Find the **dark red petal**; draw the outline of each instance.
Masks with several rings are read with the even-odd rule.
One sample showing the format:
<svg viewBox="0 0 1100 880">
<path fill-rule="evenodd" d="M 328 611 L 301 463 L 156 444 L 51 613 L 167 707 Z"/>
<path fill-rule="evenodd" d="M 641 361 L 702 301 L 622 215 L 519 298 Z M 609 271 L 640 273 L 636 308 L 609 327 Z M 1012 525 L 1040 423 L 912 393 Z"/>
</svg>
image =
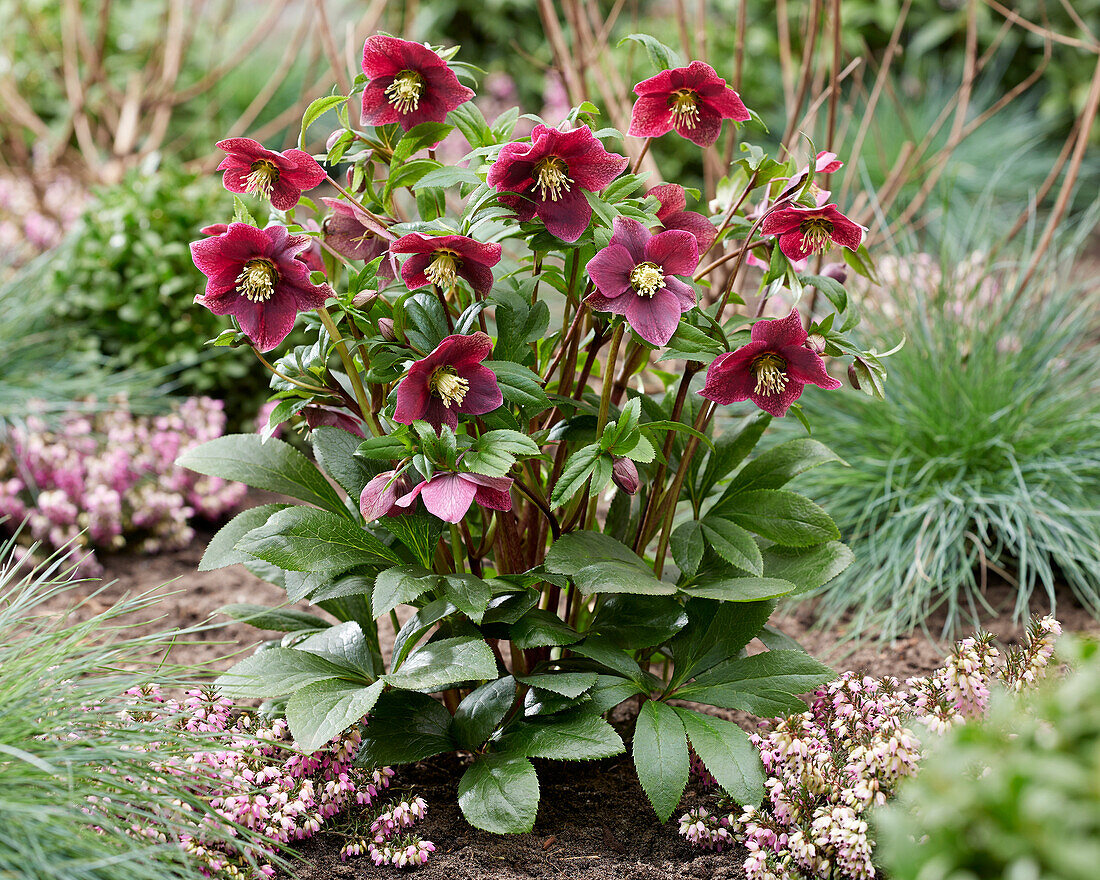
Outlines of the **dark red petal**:
<svg viewBox="0 0 1100 880">
<path fill-rule="evenodd" d="M 503 205 L 512 209 L 515 213 L 518 220 L 524 222 L 533 218 L 536 214 L 537 206 L 534 200 L 530 196 L 504 192 L 498 195 L 498 201 Z"/>
<path fill-rule="evenodd" d="M 422 233 L 410 233 L 399 238 L 390 244 L 390 249 L 393 253 L 402 254 L 429 254 L 443 246 L 440 242 L 440 238 Z"/>
<path fill-rule="evenodd" d="M 651 297 L 631 296 L 622 298 L 626 302 L 625 316 L 629 324 L 641 338 L 653 345 L 662 346 L 666 345 L 673 335 L 680 320 L 681 310 L 679 301 L 675 294 L 665 289 L 661 289 Z"/>
<path fill-rule="evenodd" d="M 714 242 L 717 236 L 717 229 L 707 218 L 695 212 L 683 211 L 668 216 L 661 221 L 666 229 L 677 229 L 684 230 L 690 233 L 696 238 L 699 252 L 701 255 L 708 250 Z"/>
<path fill-rule="evenodd" d="M 787 207 L 773 211 L 762 221 L 759 232 L 763 235 L 780 235 L 799 228 L 808 211 L 795 207 Z"/>
<path fill-rule="evenodd" d="M 697 303 L 696 295 L 693 289 L 686 283 L 672 276 L 665 277 L 665 288 L 674 294 L 680 304 L 681 311 L 685 312 L 694 307 Z"/>
<path fill-rule="evenodd" d="M 713 145 L 719 137 L 722 118 L 701 102 L 698 106 L 699 115 L 691 128 L 674 122 L 674 127 L 679 134 L 699 146 L 705 147 Z"/>
<path fill-rule="evenodd" d="M 772 395 L 758 394 L 754 389 L 748 394 L 749 399 L 761 409 L 777 417 L 784 417 L 791 404 L 795 402 L 801 395 L 805 385 L 789 377 L 786 385 L 782 392 Z"/>
<path fill-rule="evenodd" d="M 738 94 L 732 89 L 724 87 L 715 94 L 708 94 L 702 97 L 701 104 L 710 109 L 721 118 L 726 118 L 738 121 L 746 121 L 750 119 L 750 114 Z"/>
<path fill-rule="evenodd" d="M 752 362 L 765 348 L 764 344 L 751 342 L 735 351 L 721 355 L 708 367 L 704 388 L 699 394 L 723 406 L 748 399 L 756 381 L 750 368 Z"/>
<path fill-rule="evenodd" d="M 608 298 L 597 292 L 595 292 L 585 297 L 583 301 L 586 305 L 594 311 L 609 312 L 616 314 L 623 314 L 625 310 L 626 297 Z"/>
<path fill-rule="evenodd" d="M 251 172 L 248 166 L 242 167 L 231 167 L 224 171 L 223 178 L 223 185 L 228 192 L 244 194 L 248 191 L 248 183 L 247 178 Z"/>
<path fill-rule="evenodd" d="M 673 89 L 671 83 L 672 71 L 668 70 L 664 70 L 650 78 L 642 81 L 635 85 L 633 91 L 638 95 L 663 95 L 667 96 Z"/>
<path fill-rule="evenodd" d="M 807 334 L 803 326 L 801 317 L 797 309 L 793 309 L 784 319 L 771 319 L 758 321 L 751 327 L 751 339 L 755 342 L 762 342 L 768 346 L 769 350 L 778 352 L 780 348 L 789 346 L 800 347 L 807 339 Z"/>
<path fill-rule="evenodd" d="M 865 229 L 837 211 L 833 220 L 834 226 L 831 236 L 833 242 L 855 252 L 859 248 Z"/>
<path fill-rule="evenodd" d="M 672 116 L 667 92 L 653 95 L 644 95 L 637 100 L 633 106 L 629 128 L 627 134 L 632 136 L 643 137 L 658 137 L 672 130 Z"/>
<path fill-rule="evenodd" d="M 396 109 L 389 101 L 385 94 L 385 90 L 392 81 L 392 77 L 385 79 L 373 80 L 365 87 L 362 98 L 362 104 L 361 119 L 362 123 L 377 126 L 396 123 L 400 118 Z"/>
<path fill-rule="evenodd" d="M 598 192 L 606 187 L 627 168 L 629 161 L 627 157 L 608 152 L 593 138 L 593 145 L 583 157 L 569 162 L 569 173 L 573 180 L 575 186 L 592 192 Z"/>
<path fill-rule="evenodd" d="M 242 297 L 242 303 L 248 303 L 248 308 L 243 307 L 235 312 L 242 329 L 260 351 L 269 351 L 279 345 L 293 329 L 297 313 L 293 297 L 276 295 L 265 303 L 250 303 Z"/>
<path fill-rule="evenodd" d="M 436 53 L 417 43 L 385 35 L 375 35 L 365 41 L 362 61 L 362 70 L 372 79 L 379 76 L 396 74 L 403 70 L 419 70 L 445 64 Z"/>
<path fill-rule="evenodd" d="M 661 266 L 665 275 L 689 275 L 697 268 L 699 259 L 697 241 L 691 233 L 683 230 L 668 230 L 653 236 L 645 246 L 645 259 Z"/>
<path fill-rule="evenodd" d="M 417 369 L 424 363 L 422 361 L 413 365 L 405 379 L 399 384 L 396 393 L 397 399 L 394 416 L 395 421 L 404 424 L 410 424 L 414 421 L 422 418 L 430 397 L 430 393 L 428 385 L 429 371 L 423 368 Z"/>
<path fill-rule="evenodd" d="M 666 217 L 676 214 L 685 210 L 687 205 L 685 190 L 681 185 L 669 183 L 656 186 L 647 191 L 646 195 L 655 197 L 661 205 L 656 216 L 663 223 Z"/>
<path fill-rule="evenodd" d="M 216 143 L 215 147 L 239 158 L 249 164 L 261 158 L 272 160 L 277 160 L 277 154 L 266 149 L 263 145 L 251 138 L 239 137 L 225 139 Z"/>
<path fill-rule="evenodd" d="M 565 242 L 573 243 L 583 234 L 591 219 L 592 209 L 587 199 L 578 189 L 575 188 L 564 194 L 558 201 L 538 200 L 535 207 L 535 212 L 544 223 L 548 232 Z"/>
<path fill-rule="evenodd" d="M 778 237 L 779 247 L 783 254 L 793 263 L 806 259 L 813 251 L 806 242 L 803 234 L 800 230 L 796 229 L 782 234 Z"/>
<path fill-rule="evenodd" d="M 778 353 L 786 360 L 788 376 L 793 379 L 804 384 L 813 384 L 828 390 L 835 390 L 841 387 L 841 382 L 828 374 L 823 360 L 819 355 L 803 347 L 785 346 L 780 349 Z"/>
<path fill-rule="evenodd" d="M 602 296 L 608 299 L 616 298 L 631 290 L 630 274 L 641 260 L 635 260 L 625 246 L 615 242 L 613 237 L 613 242 L 595 254 L 587 266 L 587 272 Z"/>
<path fill-rule="evenodd" d="M 487 183 L 497 189 L 512 192 L 521 192 L 527 190 L 534 182 L 534 160 L 528 158 L 530 144 L 506 144 L 490 167 L 487 177 Z M 514 146 L 521 149 L 508 149 Z"/>
<path fill-rule="evenodd" d="M 468 282 L 473 290 L 481 297 L 487 296 L 491 289 L 494 280 L 492 272 L 486 265 L 472 260 L 464 260 L 457 270 L 457 274 Z"/>
<path fill-rule="evenodd" d="M 638 221 L 620 214 L 613 221 L 613 233 L 610 240 L 610 244 L 619 245 L 625 248 L 635 265 L 642 263 L 646 260 L 646 246 L 652 237 L 652 233 Z"/>
<path fill-rule="evenodd" d="M 457 409 L 461 412 L 474 415 L 481 415 L 494 411 L 503 404 L 503 396 L 495 375 L 490 369 L 479 364 L 463 371 L 463 376 L 470 383 L 462 403 Z"/>
<path fill-rule="evenodd" d="M 466 368 L 471 368 L 485 360 L 492 351 L 492 339 L 484 332 L 478 331 L 470 335 L 452 335 L 443 340 L 435 350 L 441 354 L 445 353 L 446 360 L 441 362 L 450 364 L 461 372 Z"/>
<path fill-rule="evenodd" d="M 281 175 L 272 186 L 270 197 L 270 204 L 276 209 L 282 211 L 289 211 L 297 204 L 301 196 L 301 189 L 293 184 L 290 180 Z"/>
<path fill-rule="evenodd" d="M 510 493 L 506 490 L 499 490 L 491 487 L 477 486 L 474 502 L 481 507 L 501 511 L 508 511 L 512 509 L 512 501 Z"/>
<path fill-rule="evenodd" d="M 455 235 L 438 236 L 439 247 L 452 249 L 459 253 L 464 261 L 473 261 L 488 267 L 496 265 L 502 257 L 502 246 L 496 243 L 484 243 L 465 236 Z"/>
<path fill-rule="evenodd" d="M 422 71 L 425 81 L 424 99 L 436 106 L 441 107 L 447 112 L 472 99 L 475 95 L 473 90 L 461 84 L 455 74 L 449 67 L 443 66 Z"/>
<path fill-rule="evenodd" d="M 296 148 L 284 151 L 282 155 L 294 163 L 293 169 L 288 172 L 284 172 L 284 176 L 288 176 L 300 190 L 305 191 L 318 187 L 327 177 L 326 172 L 313 158 L 310 154 Z"/>
</svg>

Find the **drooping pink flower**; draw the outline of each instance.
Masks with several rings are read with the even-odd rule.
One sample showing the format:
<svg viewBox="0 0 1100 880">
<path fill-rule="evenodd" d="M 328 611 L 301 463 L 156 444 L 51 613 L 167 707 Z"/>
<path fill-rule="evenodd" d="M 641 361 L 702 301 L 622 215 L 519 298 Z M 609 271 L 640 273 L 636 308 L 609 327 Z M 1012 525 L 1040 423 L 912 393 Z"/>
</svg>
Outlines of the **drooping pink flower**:
<svg viewBox="0 0 1100 880">
<path fill-rule="evenodd" d="M 303 409 L 303 415 L 308 426 L 312 429 L 320 427 L 338 427 L 361 438 L 365 438 L 361 421 L 340 409 L 333 407 L 319 404 L 307 406 Z"/>
<path fill-rule="evenodd" d="M 460 84 L 455 74 L 437 53 L 423 45 L 389 36 L 376 35 L 366 39 L 362 59 L 362 69 L 369 79 L 362 96 L 362 122 L 376 126 L 397 123 L 406 131 L 424 122 L 445 122 L 448 112 L 475 97 L 472 90 Z"/>
<path fill-rule="evenodd" d="M 787 206 L 774 211 L 765 218 L 760 227 L 761 234 L 777 236 L 780 249 L 791 261 L 803 259 L 822 250 L 831 242 L 855 251 L 859 248 L 865 229 L 839 212 L 835 203 L 819 207 Z"/>
<path fill-rule="evenodd" d="M 391 234 L 368 214 L 352 203 L 332 198 L 322 198 L 322 202 L 332 210 L 332 214 L 325 218 L 322 226 L 325 242 L 332 250 L 348 259 L 369 262 L 387 250 L 388 238 Z"/>
<path fill-rule="evenodd" d="M 492 341 L 488 335 L 480 331 L 468 336 L 460 335 L 448 336 L 427 356 L 413 364 L 397 389 L 397 400 L 394 417 L 399 423 L 410 424 L 417 419 L 427 421 L 439 431 L 443 424 L 455 429 L 458 414 L 482 415 L 498 408 L 504 400 L 494 372 L 481 364 L 492 351 Z"/>
<path fill-rule="evenodd" d="M 371 522 L 383 516 L 393 515 L 398 498 L 408 492 L 410 486 L 404 476 L 398 476 L 395 470 L 381 473 L 370 480 L 364 488 L 360 498 L 360 511 L 366 521 Z"/>
<path fill-rule="evenodd" d="M 751 116 L 738 94 L 706 63 L 694 60 L 688 67 L 665 70 L 635 86 L 634 91 L 639 97 L 633 108 L 628 134 L 641 137 L 658 137 L 674 129 L 682 136 L 701 146 L 709 146 L 717 142 L 723 118 L 746 122 Z"/>
<path fill-rule="evenodd" d="M 501 260 L 502 245 L 491 243 L 482 243 L 461 235 L 447 235 L 437 236 L 411 232 L 396 241 L 389 247 L 393 254 L 413 254 L 401 267 L 401 277 L 411 291 L 432 283 L 444 290 L 452 288 L 459 277 L 465 279 L 479 296 L 484 297 L 489 293 L 493 282 L 492 268 Z"/>
<path fill-rule="evenodd" d="M 412 491 L 396 500 L 395 505 L 402 508 L 411 508 L 418 497 L 422 498 L 428 512 L 447 522 L 459 523 L 474 503 L 481 507 L 503 511 L 511 510 L 512 500 L 509 491 L 514 480 L 507 477 L 490 477 L 472 473 L 437 473 L 429 480 L 419 483 Z"/>
<path fill-rule="evenodd" d="M 657 213 L 657 219 L 665 230 L 678 229 L 688 231 L 696 238 L 699 254 L 704 253 L 710 248 L 717 236 L 717 228 L 702 214 L 686 210 L 687 203 L 685 189 L 677 184 L 663 184 L 649 189 L 646 194 L 656 197 L 661 206 Z"/>
<path fill-rule="evenodd" d="M 663 346 L 672 337 L 683 313 L 696 306 L 696 294 L 690 286 L 674 276 L 691 274 L 698 265 L 698 246 L 694 236 L 685 230 L 670 230 L 654 235 L 635 219 L 619 216 L 614 219 L 612 237 L 607 247 L 598 252 L 588 264 L 587 271 L 598 290 L 584 300 L 594 310 L 624 315 L 630 325 L 641 338 L 654 345 Z"/>
<path fill-rule="evenodd" d="M 628 158 L 607 151 L 586 125 L 564 132 L 541 125 L 535 125 L 530 142 L 514 142 L 504 145 L 488 173 L 487 182 L 501 193 L 498 201 L 516 211 L 518 219 L 525 221 L 537 215 L 551 234 L 567 242 L 575 242 L 583 233 L 592 217 L 592 208 L 582 191 L 597 192 L 608 186 L 627 166 Z"/>
<path fill-rule="evenodd" d="M 757 321 L 751 328 L 751 342 L 734 351 L 720 355 L 708 369 L 702 396 L 723 405 L 750 400 L 764 411 L 782 418 L 789 408 L 801 395 L 806 384 L 814 384 L 829 391 L 841 387 L 841 382 L 828 375 L 820 355 L 804 347 L 808 338 L 797 310 L 793 310 L 786 318 Z"/>
<path fill-rule="evenodd" d="M 251 138 L 231 138 L 217 142 L 216 147 L 228 153 L 216 169 L 223 171 L 223 183 L 227 190 L 236 193 L 252 193 L 269 199 L 273 207 L 286 212 L 297 204 L 303 192 L 315 188 L 326 179 L 326 173 L 309 154 L 295 148 L 282 152 L 268 150 Z"/>
<path fill-rule="evenodd" d="M 230 223 L 224 233 L 193 242 L 190 246 L 194 263 L 208 278 L 204 293 L 196 296 L 195 301 L 215 314 L 235 316 L 245 333 L 260 351 L 272 350 L 290 333 L 298 312 L 320 308 L 333 293 L 327 284 L 315 285 L 309 281 L 309 268 L 297 256 L 310 246 L 309 236 L 289 235 L 284 226 L 272 226 L 261 230 L 246 223 Z"/>
</svg>

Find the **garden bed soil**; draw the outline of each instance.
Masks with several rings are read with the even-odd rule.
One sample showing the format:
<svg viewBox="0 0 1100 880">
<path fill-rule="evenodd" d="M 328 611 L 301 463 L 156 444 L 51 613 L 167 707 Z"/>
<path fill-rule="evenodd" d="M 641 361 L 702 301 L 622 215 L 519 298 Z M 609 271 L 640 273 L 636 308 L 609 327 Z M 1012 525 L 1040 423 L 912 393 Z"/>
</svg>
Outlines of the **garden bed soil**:
<svg viewBox="0 0 1100 880">
<path fill-rule="evenodd" d="M 708 853 L 692 847 L 678 835 L 677 818 L 695 803 L 706 803 L 707 795 L 691 787 L 670 822 L 659 825 L 636 779 L 630 754 L 587 764 L 536 761 L 543 796 L 533 832 L 503 838 L 473 829 L 461 816 L 457 804 L 457 786 L 464 760 L 451 754 L 399 769 L 395 784 L 425 797 L 430 809 L 415 831 L 434 843 L 438 851 L 414 875 L 422 880 L 525 880 L 529 878 L 563 878 L 569 880 L 658 880 L 742 877 L 743 850 Z M 279 604 L 286 595 L 238 566 L 201 573 L 196 569 L 213 530 L 201 530 L 190 547 L 152 557 L 121 554 L 103 557 L 105 587 L 72 614 L 86 618 L 123 595 L 155 590 L 163 595 L 158 616 L 132 628 L 134 634 L 199 625 L 215 617 L 218 608 L 231 603 Z M 782 609 L 772 621 L 814 655 L 837 668 L 901 678 L 925 674 L 938 667 L 950 646 L 919 632 L 888 644 L 847 641 L 843 626 L 816 629 L 812 604 L 804 602 Z M 279 637 L 232 621 L 177 644 L 169 657 L 176 663 L 200 664 L 213 671 L 225 668 L 262 639 Z M 295 873 L 300 880 L 395 876 L 393 867 L 376 868 L 367 856 L 340 861 L 341 838 L 323 833 L 299 847 L 304 860 Z M 999 614 L 981 622 L 1005 644 L 1015 644 L 1024 633 L 1010 618 L 1015 596 L 1011 585 L 991 585 L 986 597 Z M 1058 592 L 1058 616 L 1066 631 L 1100 633 L 1100 625 L 1064 590 Z M 702 707 L 752 729 L 755 722 L 746 714 Z M 929 632 L 938 633 L 942 618 L 928 621 Z M 1043 614 L 1047 609 L 1037 602 L 1032 612 Z M 392 641 L 391 632 L 383 634 L 383 646 Z M 251 503 L 269 501 L 256 494 Z"/>
</svg>

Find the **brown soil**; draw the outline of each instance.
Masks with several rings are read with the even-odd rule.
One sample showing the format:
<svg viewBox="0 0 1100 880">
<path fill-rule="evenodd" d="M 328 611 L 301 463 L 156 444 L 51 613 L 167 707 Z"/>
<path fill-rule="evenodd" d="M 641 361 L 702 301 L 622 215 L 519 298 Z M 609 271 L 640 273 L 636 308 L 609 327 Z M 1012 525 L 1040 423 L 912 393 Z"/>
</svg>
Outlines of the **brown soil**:
<svg viewBox="0 0 1100 880">
<path fill-rule="evenodd" d="M 692 788 L 670 822 L 659 825 L 638 784 L 629 754 L 583 765 L 536 761 L 543 798 L 533 832 L 502 838 L 473 829 L 460 817 L 456 791 L 463 761 L 451 754 L 400 769 L 395 782 L 423 796 L 429 804 L 428 816 L 415 830 L 438 847 L 426 866 L 415 870 L 422 880 L 523 880 L 543 877 L 570 880 L 656 880 L 740 877 L 744 852 L 735 850 L 713 855 L 692 848 L 678 836 L 676 818 L 706 795 Z M 78 614 L 84 616 L 102 608 L 121 595 L 158 587 L 161 617 L 136 627 L 136 633 L 204 623 L 224 604 L 242 602 L 276 606 L 285 598 L 281 590 L 255 577 L 240 566 L 202 573 L 196 569 L 213 530 L 206 530 L 190 548 L 149 558 L 122 554 L 103 559 L 109 584 Z M 940 665 L 948 646 L 917 633 L 888 645 L 847 641 L 843 627 L 815 629 L 813 605 L 805 602 L 784 608 L 772 621 L 814 655 L 837 668 L 902 678 L 928 673 Z M 234 622 L 176 646 L 171 660 L 222 670 L 262 639 L 277 637 Z M 299 880 L 393 876 L 394 868 L 376 868 L 365 855 L 342 863 L 338 854 L 342 840 L 323 833 L 299 847 L 305 860 L 296 873 Z M 1001 615 L 981 623 L 1004 643 L 1013 644 L 1023 633 L 1011 620 L 1012 588 L 997 584 L 986 597 Z M 1100 625 L 1067 594 L 1058 594 L 1058 616 L 1067 631 L 1100 633 Z M 752 729 L 753 719 L 743 714 L 703 707 Z M 387 621 L 382 645 L 393 641 Z M 936 633 L 939 621 L 931 620 L 928 629 Z M 1036 604 L 1033 613 L 1046 613 L 1048 609 Z M 253 504 L 271 500 L 257 495 Z"/>
</svg>

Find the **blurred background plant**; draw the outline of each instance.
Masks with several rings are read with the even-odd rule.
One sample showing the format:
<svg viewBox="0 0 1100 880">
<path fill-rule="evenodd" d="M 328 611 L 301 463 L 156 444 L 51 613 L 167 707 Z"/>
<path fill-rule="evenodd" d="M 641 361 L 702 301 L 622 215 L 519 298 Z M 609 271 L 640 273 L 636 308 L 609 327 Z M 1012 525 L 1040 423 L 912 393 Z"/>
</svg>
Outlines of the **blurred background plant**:
<svg viewBox="0 0 1100 880">
<path fill-rule="evenodd" d="M 907 336 L 903 349 L 890 358 L 890 392 L 883 402 L 854 392 L 835 395 L 826 413 L 811 399 L 805 405 L 816 427 L 814 435 L 852 465 L 846 470 L 826 469 L 804 476 L 802 485 L 826 498 L 855 556 L 855 563 L 823 592 L 819 607 L 828 621 L 850 612 L 852 632 L 876 630 L 886 639 L 921 625 L 935 608 L 943 608 L 945 634 L 989 609 L 985 596 L 990 581 L 1005 580 L 1016 590 L 1015 617 L 1026 616 L 1032 594 L 1041 590 L 1053 607 L 1056 586 L 1064 582 L 1087 610 L 1100 615 L 1100 414 L 1100 360 L 1095 355 L 1100 288 L 1095 277 L 1082 284 L 1071 283 L 1073 259 L 1091 222 L 1064 236 L 1060 251 L 1028 278 L 1029 259 L 999 258 L 984 250 L 984 233 L 944 244 L 939 254 L 899 252 L 880 261 L 881 287 L 868 291 L 865 325 L 877 344 L 888 348 Z"/>
<path fill-rule="evenodd" d="M 988 719 L 954 728 L 928 751 L 919 776 L 903 783 L 898 800 L 878 813 L 874 821 L 880 841 L 879 858 L 888 876 L 897 880 L 965 880 L 972 878 L 1047 878 L 1051 880 L 1093 880 L 1100 860 L 1100 757 L 1100 655 L 1096 642 L 1079 642 L 1074 646 L 1062 640 L 1058 655 L 1077 667 L 1070 675 L 1053 680 L 1027 696 L 996 695 Z"/>
</svg>

